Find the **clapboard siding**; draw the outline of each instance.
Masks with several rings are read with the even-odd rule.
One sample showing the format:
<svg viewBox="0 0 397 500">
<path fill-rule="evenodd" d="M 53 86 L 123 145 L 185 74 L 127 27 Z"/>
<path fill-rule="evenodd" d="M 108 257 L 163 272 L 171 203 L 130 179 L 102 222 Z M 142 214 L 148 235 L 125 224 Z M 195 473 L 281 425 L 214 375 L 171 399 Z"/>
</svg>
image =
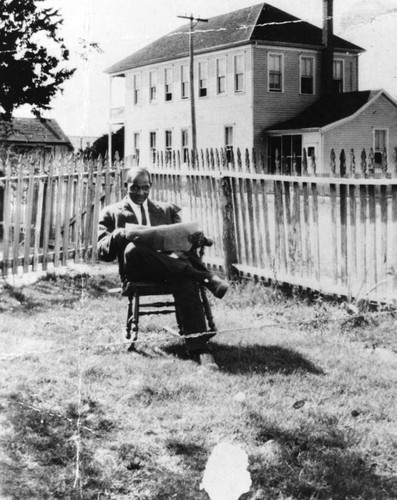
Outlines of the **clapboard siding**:
<svg viewBox="0 0 397 500">
<path fill-rule="evenodd" d="M 360 153 L 364 148 L 368 151 L 369 145 L 373 147 L 373 130 L 377 128 L 382 129 L 387 129 L 389 142 L 387 146 L 389 162 L 391 162 L 396 144 L 397 131 L 396 108 L 394 104 L 390 102 L 385 95 L 380 95 L 382 96 L 360 113 L 357 117 L 347 121 L 324 133 L 324 158 L 330 158 L 331 149 L 337 144 L 339 150 L 344 149 L 347 157 L 350 153 L 351 148 L 355 151 L 357 166 L 360 161 Z"/>
</svg>

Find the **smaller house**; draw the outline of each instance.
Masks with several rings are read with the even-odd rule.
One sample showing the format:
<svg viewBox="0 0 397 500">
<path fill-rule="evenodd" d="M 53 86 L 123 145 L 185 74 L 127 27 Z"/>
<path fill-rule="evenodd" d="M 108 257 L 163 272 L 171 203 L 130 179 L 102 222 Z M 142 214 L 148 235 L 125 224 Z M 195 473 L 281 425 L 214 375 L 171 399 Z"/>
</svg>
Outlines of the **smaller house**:
<svg viewBox="0 0 397 500">
<path fill-rule="evenodd" d="M 71 152 L 73 147 L 69 139 L 62 130 L 57 121 L 53 119 L 35 118 L 20 118 L 14 117 L 11 122 L 0 122 L 0 144 L 20 154 L 34 150 L 44 152 L 56 156 Z"/>
<path fill-rule="evenodd" d="M 361 154 L 364 149 L 367 155 L 372 147 L 374 158 L 374 169 L 379 171 L 385 163 L 392 163 L 392 158 L 387 158 L 387 153 L 392 154 L 396 145 L 395 139 L 397 135 L 397 103 L 385 90 L 367 90 L 328 95 L 321 98 L 293 118 L 279 123 L 266 130 L 265 134 L 269 139 L 269 149 L 271 170 L 274 170 L 276 149 L 285 162 L 287 170 L 291 170 L 292 157 L 295 152 L 298 170 L 301 164 L 301 153 L 304 147 L 308 156 L 316 159 L 318 174 L 330 172 L 331 150 L 338 156 L 343 148 L 347 161 L 353 149 L 355 159 L 356 171 L 360 169 Z M 337 156 L 336 163 L 340 160 Z"/>
</svg>

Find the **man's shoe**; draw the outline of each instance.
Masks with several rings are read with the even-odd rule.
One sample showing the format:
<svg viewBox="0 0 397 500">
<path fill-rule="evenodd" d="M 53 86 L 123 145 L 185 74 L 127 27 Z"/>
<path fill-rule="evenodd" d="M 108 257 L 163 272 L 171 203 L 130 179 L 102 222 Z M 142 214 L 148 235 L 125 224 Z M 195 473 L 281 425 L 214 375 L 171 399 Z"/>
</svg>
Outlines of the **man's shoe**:
<svg viewBox="0 0 397 500">
<path fill-rule="evenodd" d="M 199 364 L 205 368 L 209 369 L 214 371 L 219 370 L 219 367 L 215 361 L 215 360 L 212 354 L 208 352 L 204 352 L 199 354 Z"/>
<path fill-rule="evenodd" d="M 207 278 L 204 282 L 205 286 L 212 292 L 214 296 L 220 299 L 224 297 L 224 296 L 228 290 L 229 287 L 229 283 L 216 275 L 212 275 L 211 278 Z"/>
</svg>

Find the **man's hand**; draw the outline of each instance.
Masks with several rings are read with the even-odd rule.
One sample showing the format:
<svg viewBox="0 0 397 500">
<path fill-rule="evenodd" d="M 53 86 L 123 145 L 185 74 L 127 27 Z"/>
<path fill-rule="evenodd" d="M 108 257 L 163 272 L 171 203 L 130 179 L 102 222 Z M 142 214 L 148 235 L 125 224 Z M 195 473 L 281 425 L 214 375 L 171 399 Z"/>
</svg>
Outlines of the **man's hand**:
<svg viewBox="0 0 397 500">
<path fill-rule="evenodd" d="M 189 235 L 188 240 L 191 244 L 192 243 L 193 248 L 198 248 L 204 245 L 206 240 L 206 239 L 203 232 L 199 231 Z"/>
<path fill-rule="evenodd" d="M 124 243 L 126 237 L 125 230 L 124 228 L 118 228 L 113 231 L 112 235 L 115 241 L 118 246 Z"/>
</svg>

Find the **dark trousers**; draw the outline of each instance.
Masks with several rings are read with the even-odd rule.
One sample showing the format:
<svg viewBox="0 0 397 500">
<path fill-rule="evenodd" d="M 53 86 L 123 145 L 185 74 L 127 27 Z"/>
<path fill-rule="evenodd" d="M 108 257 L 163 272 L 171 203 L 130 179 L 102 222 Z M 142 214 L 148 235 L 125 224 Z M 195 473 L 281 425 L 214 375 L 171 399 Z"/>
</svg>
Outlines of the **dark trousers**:
<svg viewBox="0 0 397 500">
<path fill-rule="evenodd" d="M 200 297 L 199 284 L 211 275 L 194 252 L 181 253 L 178 259 L 174 258 L 167 254 L 154 251 L 148 248 L 129 243 L 124 251 L 123 278 L 129 281 L 167 281 L 171 286 L 176 306 L 178 323 L 182 334 L 185 335 L 207 331 L 206 319 Z M 187 339 L 186 344 L 188 351 L 192 352 L 201 349 L 205 344 L 204 339 Z"/>
</svg>

